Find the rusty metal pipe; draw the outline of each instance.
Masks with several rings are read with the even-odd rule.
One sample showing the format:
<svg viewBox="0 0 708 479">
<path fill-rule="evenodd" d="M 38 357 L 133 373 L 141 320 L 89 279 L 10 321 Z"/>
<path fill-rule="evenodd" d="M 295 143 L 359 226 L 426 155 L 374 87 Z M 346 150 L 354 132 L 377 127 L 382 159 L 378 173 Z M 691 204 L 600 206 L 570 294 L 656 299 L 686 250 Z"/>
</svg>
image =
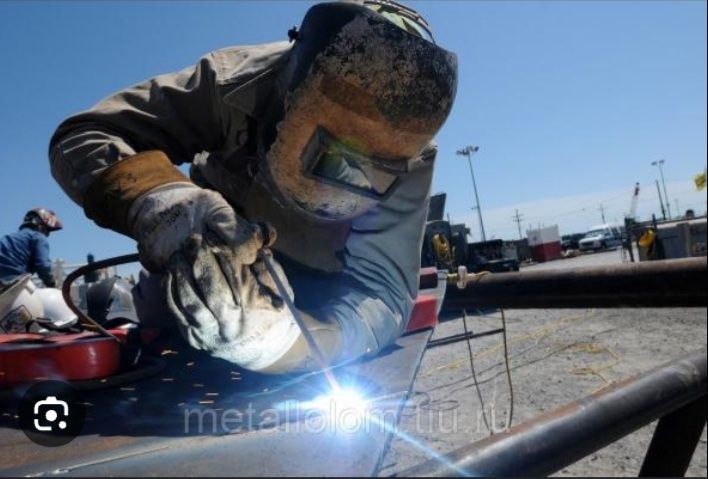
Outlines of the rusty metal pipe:
<svg viewBox="0 0 708 479">
<path fill-rule="evenodd" d="M 453 286 L 448 287 L 443 307 L 450 309 L 498 307 L 522 309 L 529 308 L 644 307 L 708 307 L 708 265 L 706 257 L 655 261 L 570 269 L 488 274 L 472 280 L 461 290 Z"/>
<path fill-rule="evenodd" d="M 659 418 L 695 401 L 701 401 L 705 408 L 707 359 L 706 350 L 696 352 L 637 377 L 614 384 L 585 398 L 520 424 L 505 432 L 484 439 L 455 451 L 445 457 L 446 461 L 432 460 L 399 473 L 403 477 L 431 476 L 538 476 L 551 474 L 602 448 Z"/>
<path fill-rule="evenodd" d="M 684 476 L 689 466 L 706 424 L 707 415 L 706 402 L 698 400 L 688 404 L 673 412 L 663 417 L 659 420 L 639 473 L 639 477 L 675 477 Z"/>
</svg>

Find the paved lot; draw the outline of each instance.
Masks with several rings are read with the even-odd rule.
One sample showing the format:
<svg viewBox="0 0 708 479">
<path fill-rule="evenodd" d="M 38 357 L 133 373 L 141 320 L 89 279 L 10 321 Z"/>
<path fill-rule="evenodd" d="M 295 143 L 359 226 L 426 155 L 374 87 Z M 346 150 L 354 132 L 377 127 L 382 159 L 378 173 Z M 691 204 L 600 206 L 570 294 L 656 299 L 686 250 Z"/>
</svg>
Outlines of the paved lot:
<svg viewBox="0 0 708 479">
<path fill-rule="evenodd" d="M 689 351 L 706 348 L 706 310 L 702 308 L 654 309 L 510 310 L 506 312 L 513 385 L 515 401 L 513 423 L 518 423 L 582 397 L 610 383 L 650 369 Z M 446 453 L 488 435 L 471 372 L 466 342 L 459 342 L 451 345 L 429 349 L 424 358 L 414 388 L 414 394 L 398 428 L 413 440 L 394 439 L 380 472 L 385 477 L 431 458 L 434 453 Z M 475 368 L 488 421 L 503 431 L 509 409 L 509 398 L 501 337 L 497 335 L 473 340 Z M 559 473 L 568 476 L 632 476 L 638 473 L 655 425 L 652 424 L 571 466 Z M 609 251 L 527 267 L 531 269 L 564 268 L 622 262 L 620 251 Z M 500 312 L 485 312 L 468 315 L 468 327 L 477 332 L 500 327 Z M 706 476 L 706 430 L 688 471 L 691 476 Z M 439 325 L 433 337 L 443 337 L 463 332 L 462 319 L 453 316 Z"/>
</svg>

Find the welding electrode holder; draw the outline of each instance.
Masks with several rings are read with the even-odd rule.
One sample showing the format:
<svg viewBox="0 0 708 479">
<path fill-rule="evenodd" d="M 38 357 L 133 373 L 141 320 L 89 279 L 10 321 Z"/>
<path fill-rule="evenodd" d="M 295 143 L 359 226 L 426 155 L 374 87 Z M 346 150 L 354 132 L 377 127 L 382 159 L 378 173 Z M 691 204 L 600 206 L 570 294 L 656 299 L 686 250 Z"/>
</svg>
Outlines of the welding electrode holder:
<svg viewBox="0 0 708 479">
<path fill-rule="evenodd" d="M 477 273 L 469 273 L 465 265 L 459 265 L 456 273 L 451 273 L 447 275 L 447 283 L 452 285 L 456 285 L 457 288 L 461 290 L 465 289 L 468 283 L 473 281 L 477 281 L 484 276 L 491 274 L 489 271 L 484 271 Z"/>
</svg>

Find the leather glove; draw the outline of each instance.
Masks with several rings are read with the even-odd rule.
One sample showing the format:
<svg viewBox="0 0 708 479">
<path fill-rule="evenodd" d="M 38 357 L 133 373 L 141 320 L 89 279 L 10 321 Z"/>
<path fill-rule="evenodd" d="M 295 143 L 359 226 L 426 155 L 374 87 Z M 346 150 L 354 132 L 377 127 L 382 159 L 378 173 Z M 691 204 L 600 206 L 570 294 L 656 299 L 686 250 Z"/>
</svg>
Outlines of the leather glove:
<svg viewBox="0 0 708 479">
<path fill-rule="evenodd" d="M 260 256 L 253 264 L 246 265 L 239 259 L 235 249 L 213 246 L 210 239 L 202 240 L 194 238 L 187 242 L 187 246 L 173 255 L 168 268 L 166 286 L 168 307 L 178 319 L 180 330 L 191 346 L 256 372 L 274 374 L 321 369 L 322 365 L 314 358 L 295 319 L 280 295 Z M 342 331 L 336 325 L 317 321 L 305 315 L 308 326 L 325 356 L 327 366 L 337 360 Z M 281 267 L 273 262 L 278 276 L 292 298 L 292 290 Z"/>
<path fill-rule="evenodd" d="M 152 272 L 166 272 L 166 295 L 169 308 L 177 318 L 181 332 L 192 346 L 252 370 L 277 373 L 303 369 L 317 369 L 321 366 L 315 363 L 298 326 L 282 301 L 273 282 L 261 260 L 257 260 L 257 251 L 272 244 L 275 238 L 274 231 L 255 226 L 240 218 L 218 192 L 197 188 L 174 167 L 164 153 L 157 151 L 145 151 L 112 165 L 95 179 L 83 200 L 86 215 L 100 225 L 131 236 L 137 240 L 142 264 Z M 341 333 L 336 324 L 323 323 L 307 318 L 329 360 L 334 361 L 338 355 Z M 278 274 L 284 283 L 289 284 L 279 265 Z"/>
<path fill-rule="evenodd" d="M 296 339 L 286 351 L 284 347 L 282 352 L 270 365 L 259 368 L 258 372 L 266 374 L 278 374 L 298 372 L 316 371 L 322 369 L 323 365 L 319 362 L 300 330 L 298 328 L 298 334 Z M 319 321 L 306 313 L 300 312 L 308 329 L 314 338 L 325 360 L 325 367 L 334 366 L 343 359 L 341 355 L 342 343 L 342 330 L 338 323 L 333 321 Z"/>
<path fill-rule="evenodd" d="M 247 264 L 254 261 L 257 250 L 264 244 L 261 229 L 238 217 L 230 206 L 219 193 L 197 187 L 174 166 L 164 152 L 156 150 L 142 152 L 114 163 L 97 175 L 84 195 L 83 204 L 86 215 L 99 225 L 127 235 L 137 240 L 142 264 L 152 272 L 163 272 L 170 257 L 192 235 L 202 236 L 207 231 L 211 231 L 224 244 L 241 250 L 240 256 Z"/>
<path fill-rule="evenodd" d="M 257 371 L 270 365 L 287 351 L 300 335 L 298 326 L 276 291 L 266 284 L 262 284 L 254 273 L 252 264 L 245 264 L 239 256 L 239 249 L 212 244 L 212 238 L 191 237 L 184 248 L 172 255 L 167 271 L 166 288 L 168 307 L 178 319 L 180 330 L 191 346 L 249 369 Z"/>
<path fill-rule="evenodd" d="M 232 208 L 220 194 L 214 191 L 200 188 L 190 183 L 171 183 L 154 189 L 134 202 L 129 212 L 128 221 L 132 228 L 133 237 L 137 240 L 141 263 L 152 272 L 163 272 L 170 258 L 176 251 L 180 250 L 188 239 L 203 238 L 208 233 L 211 237 L 212 244 L 237 249 L 239 260 L 246 265 L 255 262 L 257 252 L 264 244 L 262 229 L 239 217 Z"/>
<path fill-rule="evenodd" d="M 328 321 L 316 319 L 306 312 L 300 309 L 299 314 L 316 343 L 326 364 L 322 365 L 315 353 L 311 350 L 307 341 L 299 328 L 297 338 L 287 349 L 282 348 L 282 352 L 272 362 L 269 366 L 260 368 L 259 372 L 269 374 L 277 374 L 295 372 L 313 371 L 334 365 L 341 359 L 342 347 L 342 329 L 339 323 L 333 320 Z M 268 291 L 273 292 L 277 295 L 278 289 L 261 256 L 271 254 L 269 250 L 262 250 L 258 260 L 250 267 L 258 282 Z M 290 297 L 294 300 L 292 291 L 279 264 L 271 259 L 272 264 L 281 282 L 287 286 Z"/>
<path fill-rule="evenodd" d="M 264 225 L 254 225 L 240 218 L 218 193 L 182 183 L 164 185 L 138 200 L 131 209 L 129 219 L 135 218 L 133 232 L 138 242 L 141 261 L 149 270 L 167 272 L 166 292 L 168 307 L 177 319 L 181 333 L 192 347 L 237 364 L 242 367 L 258 371 L 281 356 L 299 336 L 300 331 L 272 283 L 258 281 L 258 276 L 251 268 L 260 249 L 274 242 L 275 233 Z"/>
</svg>

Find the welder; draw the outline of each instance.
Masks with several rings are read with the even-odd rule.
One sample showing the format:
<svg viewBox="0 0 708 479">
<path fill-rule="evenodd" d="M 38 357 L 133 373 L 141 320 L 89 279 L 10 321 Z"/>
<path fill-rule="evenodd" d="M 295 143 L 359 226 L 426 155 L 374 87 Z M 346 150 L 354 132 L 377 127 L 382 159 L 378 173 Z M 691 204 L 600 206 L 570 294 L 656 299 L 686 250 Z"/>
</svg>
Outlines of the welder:
<svg viewBox="0 0 708 479">
<path fill-rule="evenodd" d="M 35 208 L 28 211 L 25 215 L 18 231 L 6 235 L 0 239 L 0 294 L 19 278 L 27 274 L 37 274 L 45 286 L 52 288 L 56 286 L 56 280 L 52 271 L 52 267 L 48 237 L 51 232 L 62 229 L 62 223 L 53 211 L 43 208 Z"/>
<path fill-rule="evenodd" d="M 158 76 L 119 92 L 61 123 L 50 142 L 51 172 L 65 191 L 97 224 L 134 238 L 145 270 L 133 293 L 141 322 L 174 322 L 190 345 L 254 371 L 276 373 L 316 369 L 319 365 L 266 267 L 262 254 L 275 254 L 278 278 L 287 285 L 329 365 L 377 352 L 402 333 L 416 298 L 422 236 L 436 151 L 433 138 L 449 114 L 455 95 L 457 75 L 456 56 L 435 44 L 428 24 L 417 12 L 395 1 L 361 0 L 317 4 L 308 11 L 300 27 L 288 31 L 288 41 L 218 50 L 203 57 L 196 65 L 174 73 Z M 189 179 L 173 165 L 190 162 Z"/>
</svg>

